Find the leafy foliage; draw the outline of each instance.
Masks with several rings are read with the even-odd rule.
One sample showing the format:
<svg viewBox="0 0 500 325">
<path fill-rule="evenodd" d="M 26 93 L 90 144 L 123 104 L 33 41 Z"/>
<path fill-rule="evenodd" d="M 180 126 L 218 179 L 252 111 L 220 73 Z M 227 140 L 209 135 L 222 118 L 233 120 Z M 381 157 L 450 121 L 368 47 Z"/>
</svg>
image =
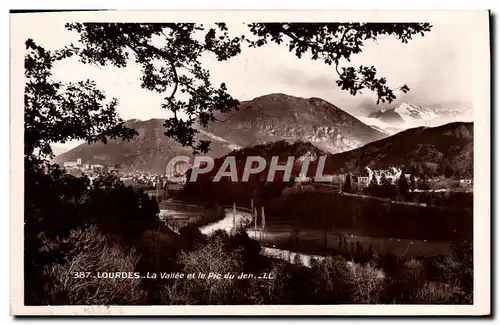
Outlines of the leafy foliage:
<svg viewBox="0 0 500 325">
<path fill-rule="evenodd" d="M 87 177 L 77 178 L 67 174 L 56 165 L 47 165 L 45 170 L 27 163 L 25 174 L 24 246 L 25 296 L 26 304 L 36 304 L 47 300 L 45 289 L 40 287 L 41 283 L 50 283 L 53 276 L 62 281 L 65 274 L 59 273 L 67 269 L 69 263 L 79 256 L 89 263 L 100 263 L 96 260 L 105 260 L 109 257 L 103 255 L 90 257 L 80 251 L 88 249 L 86 242 L 92 235 L 88 233 L 78 237 L 76 230 L 94 226 L 99 235 L 118 239 L 124 246 L 133 243 L 145 230 L 156 228 L 157 202 L 144 194 L 135 192 L 132 188 L 126 187 L 114 177 L 107 175 L 98 178 L 92 185 Z M 107 247 L 109 254 L 122 254 L 119 247 Z M 102 236 L 95 245 L 107 245 Z M 62 296 L 68 287 L 65 285 L 60 289 Z M 61 302 L 59 295 L 51 298 Z M 121 263 L 110 259 L 109 263 Z M 97 248 L 95 252 L 103 250 Z M 51 271 L 46 273 L 48 267 Z"/>
<path fill-rule="evenodd" d="M 53 53 L 46 51 L 31 41 L 27 40 L 25 104 L 26 108 L 25 183 L 25 304 L 143 304 L 158 296 L 154 291 L 163 290 L 166 303 L 263 303 L 298 304 L 312 301 L 334 303 L 342 302 L 373 303 L 399 302 L 388 288 L 388 281 L 379 277 L 381 265 L 373 261 L 350 269 L 343 259 L 330 259 L 311 268 L 268 260 L 260 255 L 260 245 L 241 232 L 232 237 L 220 232 L 207 239 L 196 229 L 184 228 L 179 237 L 193 244 L 183 246 L 177 267 L 187 272 L 242 272 L 251 268 L 253 273 L 267 271 L 276 276 L 272 280 L 249 279 L 242 281 L 201 281 L 169 283 L 159 288 L 156 283 L 141 289 L 142 279 L 130 279 L 117 281 L 71 278 L 72 271 L 106 271 L 113 270 L 134 271 L 141 268 L 173 266 L 172 260 L 179 247 L 169 247 L 160 232 L 153 233 L 158 206 L 154 200 L 125 186 L 111 174 L 105 174 L 91 182 L 87 177 L 75 178 L 44 160 L 52 155 L 49 143 L 77 139 L 106 142 L 107 137 L 131 138 L 134 134 L 116 115 L 116 101 L 105 103 L 105 97 L 90 80 L 66 85 L 51 80 L 50 70 L 55 63 L 76 53 L 86 62 L 126 67 L 130 49 L 143 69 L 143 88 L 163 93 L 173 87 L 171 95 L 167 97 L 165 107 L 174 111 L 174 118 L 166 122 L 167 134 L 200 151 L 208 149 L 208 142 L 193 143 L 195 132 L 192 127 L 196 119 L 203 124 L 214 119 L 213 111 L 223 112 L 237 107 L 237 102 L 228 95 L 224 84 L 217 88 L 210 84 L 208 72 L 202 69 L 198 58 L 206 51 L 214 52 L 219 60 L 225 60 L 240 53 L 243 40 L 251 46 L 261 46 L 270 41 L 280 44 L 284 35 L 291 39 L 289 47 L 299 57 L 306 53 L 338 67 L 341 58 L 346 59 L 360 51 L 363 42 L 390 33 L 405 42 L 414 34 L 429 30 L 429 24 L 388 24 L 384 26 L 365 24 L 251 24 L 250 30 L 256 38 L 252 40 L 242 37 L 230 38 L 224 23 L 208 30 L 193 24 L 74 24 L 67 26 L 80 33 L 85 48 L 70 47 Z M 413 302 L 470 303 L 472 295 L 472 245 L 455 248 L 454 254 L 437 263 L 435 278 L 420 277 L 419 263 L 403 263 L 408 270 L 408 279 L 419 277 Z M 377 92 L 379 98 L 392 99 L 382 79 L 376 77 L 372 68 L 351 69 L 347 66 L 340 75 L 341 85 L 355 94 L 361 90 L 360 85 Z M 291 154 L 310 150 L 306 144 L 289 147 Z M 140 251 L 149 258 L 140 266 L 140 258 L 133 246 L 138 240 Z M 189 98 L 184 102 L 173 97 L 179 88 Z M 152 36 L 164 37 L 165 45 L 158 48 Z M 194 36 L 196 32 L 207 31 L 201 41 Z M 399 276 L 386 267 L 382 270 L 393 277 Z M 180 112 L 188 115 L 188 121 L 180 120 Z M 331 51 L 337 51 L 336 57 L 331 56 Z"/>
<path fill-rule="evenodd" d="M 350 62 L 351 56 L 360 53 L 365 41 L 375 41 L 382 36 L 393 36 L 405 44 L 416 34 L 425 35 L 431 28 L 430 23 L 386 24 L 362 23 L 253 23 L 247 25 L 250 35 L 230 36 L 228 28 L 225 23 L 217 23 L 212 27 L 191 23 L 152 23 L 148 24 L 126 23 L 73 23 L 66 26 L 69 30 L 76 31 L 80 36 L 81 49 L 71 44 L 65 51 L 79 53 L 83 62 L 101 65 L 110 64 L 120 67 L 126 67 L 133 55 L 136 64 L 140 65 L 142 70 L 142 87 L 161 94 L 165 94 L 163 108 L 171 111 L 173 116 L 165 121 L 166 134 L 186 146 L 192 147 L 194 151 L 206 153 L 210 148 L 210 140 L 196 140 L 197 131 L 194 127 L 197 122 L 205 128 L 209 122 L 216 120 L 215 111 L 224 113 L 238 108 L 238 101 L 230 96 L 224 83 L 214 86 L 210 80 L 210 72 L 202 67 L 201 60 L 204 53 L 213 53 L 220 62 L 238 55 L 242 50 L 242 46 L 260 47 L 272 42 L 278 44 L 285 43 L 289 50 L 300 58 L 306 54 L 310 55 L 312 60 L 321 60 L 328 65 L 334 65 L 338 78 L 337 83 L 340 88 L 348 91 L 355 96 L 365 89 L 375 92 L 377 96 L 377 102 L 392 102 L 395 98 L 394 89 L 389 88 L 385 77 L 378 77 L 375 66 L 346 67 L 341 66 L 345 61 Z M 407 84 L 396 88 L 406 93 L 409 89 Z M 176 96 L 179 91 L 182 96 Z"/>
<path fill-rule="evenodd" d="M 352 190 L 352 178 L 351 174 L 347 174 L 342 190 L 345 192 L 350 193 Z"/>
<path fill-rule="evenodd" d="M 84 230 L 80 229 L 72 231 L 68 237 L 64 239 L 64 244 L 72 248 L 73 254 L 67 256 L 64 261 L 47 266 L 44 270 L 44 275 L 48 278 L 46 282 L 48 291 L 44 298 L 44 303 L 54 305 L 90 305 L 137 304 L 144 300 L 144 293 L 140 288 L 141 279 L 132 277 L 115 279 L 81 276 L 86 272 L 92 271 L 94 275 L 98 272 L 105 273 L 120 271 L 126 273 L 130 270 L 134 270 L 140 258 L 134 249 L 127 253 L 116 243 L 110 244 L 105 236 L 100 233 L 97 227 L 93 226 Z"/>
<path fill-rule="evenodd" d="M 377 93 L 377 102 L 391 102 L 396 98 L 393 89 L 388 88 L 386 78 L 376 78 L 377 69 L 373 66 L 347 67 L 340 67 L 341 59 L 349 62 L 352 55 L 360 53 L 365 41 L 370 40 L 376 41 L 381 36 L 392 35 L 405 44 L 416 34 L 424 35 L 432 26 L 427 23 L 414 24 L 358 23 L 274 23 L 255 23 L 250 25 L 250 30 L 261 38 L 251 42 L 251 46 L 263 46 L 269 40 L 279 44 L 284 42 L 284 36 L 289 38 L 288 49 L 300 58 L 305 54 L 310 54 L 313 60 L 322 60 L 328 65 L 334 65 L 339 76 L 337 83 L 340 88 L 348 91 L 354 96 L 366 88 Z M 405 93 L 409 91 L 407 84 L 397 88 Z"/>
<path fill-rule="evenodd" d="M 469 275 L 469 264 L 472 258 L 464 258 L 455 253 L 430 259 L 410 258 L 388 254 L 370 256 L 367 260 L 365 252 L 355 253 L 347 259 L 340 255 L 332 255 L 320 260 L 311 261 L 310 268 L 297 263 L 268 259 L 260 255 L 253 256 L 242 254 L 241 246 L 231 244 L 234 239 L 224 232 L 215 234 L 208 238 L 206 244 L 195 246 L 181 253 L 178 260 L 186 274 L 215 272 L 224 276 L 219 279 L 204 279 L 177 281 L 172 280 L 157 288 L 162 304 L 250 304 L 254 305 L 261 304 L 298 305 L 307 304 L 429 304 L 471 304 L 472 287 L 468 287 L 455 272 L 457 266 L 465 265 L 464 271 Z M 237 280 L 229 275 L 238 275 L 242 272 L 252 274 L 269 274 L 270 278 L 266 279 L 250 278 Z M 251 261 L 253 271 L 248 271 L 245 265 Z M 436 267 L 440 268 L 434 275 L 430 275 Z M 444 263 L 437 262 L 444 258 Z"/>
<path fill-rule="evenodd" d="M 116 115 L 117 99 L 105 102 L 105 94 L 96 88 L 95 82 L 89 80 L 66 84 L 51 80 L 51 69 L 58 62 L 73 55 L 74 51 L 70 48 L 54 52 L 47 51 L 29 38 L 26 42 L 25 71 L 26 83 L 24 95 L 25 115 L 25 155 L 28 160 L 36 161 L 51 158 L 53 154 L 50 144 L 54 142 L 65 142 L 71 140 L 84 140 L 90 143 L 99 141 L 106 142 L 107 137 L 119 137 L 125 139 L 129 139 L 136 135 L 134 131 L 125 127 L 122 120 Z"/>
</svg>

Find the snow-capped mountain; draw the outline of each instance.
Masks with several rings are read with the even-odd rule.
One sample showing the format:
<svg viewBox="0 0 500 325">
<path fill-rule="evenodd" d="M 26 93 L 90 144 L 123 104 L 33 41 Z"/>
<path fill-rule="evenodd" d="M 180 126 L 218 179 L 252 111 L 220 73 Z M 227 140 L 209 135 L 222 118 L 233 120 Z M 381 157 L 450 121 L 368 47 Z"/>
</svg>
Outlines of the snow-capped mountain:
<svg viewBox="0 0 500 325">
<path fill-rule="evenodd" d="M 407 129 L 422 126 L 434 127 L 454 122 L 470 122 L 474 120 L 471 107 L 458 107 L 452 110 L 435 107 L 418 105 L 407 103 L 400 103 L 397 107 L 390 109 L 383 109 L 373 112 L 366 117 L 357 117 L 366 124 L 384 132 L 385 133 L 391 135 Z"/>
<path fill-rule="evenodd" d="M 433 120 L 438 116 L 438 112 L 434 108 L 430 107 L 425 107 L 407 103 L 402 103 L 394 109 L 394 112 L 398 114 L 406 122 L 417 120 Z"/>
</svg>

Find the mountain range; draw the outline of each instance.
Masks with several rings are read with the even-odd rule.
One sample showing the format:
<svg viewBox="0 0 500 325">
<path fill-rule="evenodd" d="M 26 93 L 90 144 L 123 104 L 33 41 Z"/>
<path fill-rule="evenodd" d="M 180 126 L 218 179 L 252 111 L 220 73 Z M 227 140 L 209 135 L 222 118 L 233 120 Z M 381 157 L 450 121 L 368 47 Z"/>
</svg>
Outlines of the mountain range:
<svg viewBox="0 0 500 325">
<path fill-rule="evenodd" d="M 283 140 L 291 142 L 299 141 L 308 142 L 327 152 L 336 153 L 356 148 L 372 141 L 382 139 L 386 135 L 367 125 L 338 107 L 320 98 L 303 98 L 280 94 L 271 94 L 240 103 L 239 110 L 216 116 L 218 120 L 223 120 L 223 122 L 214 122 L 202 130 L 222 138 L 234 144 L 243 147 Z"/>
<path fill-rule="evenodd" d="M 292 144 L 282 141 L 246 147 L 232 152 L 227 155 L 235 157 L 237 171 L 242 172 L 247 157 L 252 156 L 264 157 L 268 162 L 272 156 L 279 156 L 283 164 L 290 155 L 298 158 L 302 156 L 327 156 L 323 174 L 353 173 L 358 174 L 364 173 L 366 167 L 373 169 L 386 169 L 390 167 L 400 168 L 406 173 L 452 176 L 472 177 L 473 171 L 473 123 L 456 122 L 437 127 L 420 127 L 407 130 L 381 140 L 372 142 L 356 149 L 337 154 L 333 154 L 322 151 L 311 143 L 298 141 Z M 215 161 L 215 167 L 212 173 L 205 174 L 205 177 L 215 176 L 225 157 L 221 157 Z M 309 164 L 308 176 L 314 177 L 316 172 L 315 161 Z M 297 174 L 300 169 L 300 165 L 294 165 L 294 170 Z M 267 166 L 263 173 L 267 175 Z"/>
<path fill-rule="evenodd" d="M 390 125 L 399 125 L 401 132 L 389 137 L 387 129 L 378 131 L 325 100 L 317 98 L 302 98 L 279 94 L 271 94 L 240 103 L 239 110 L 216 116 L 218 121 L 210 123 L 207 127 L 197 126 L 199 139 L 211 140 L 211 149 L 209 153 L 212 157 L 220 157 L 239 149 L 258 146 L 265 151 L 267 147 L 278 141 L 282 143 L 307 143 L 321 152 L 331 155 L 326 167 L 330 172 L 347 171 L 359 172 L 366 166 L 374 168 L 383 168 L 387 166 L 410 166 L 419 171 L 433 169 L 461 174 L 471 174 L 473 169 L 473 124 L 456 122 L 436 127 L 419 127 L 401 131 L 413 123 L 435 120 L 438 115 L 451 117 L 460 115 L 452 112 L 445 112 L 409 104 L 401 105 L 394 109 L 372 113 L 369 118 Z M 152 119 L 147 121 L 133 120 L 126 121 L 126 125 L 136 130 L 139 134 L 129 142 L 110 138 L 107 144 L 100 143 L 82 144 L 71 150 L 56 157 L 55 161 L 61 164 L 66 161 L 75 161 L 80 157 L 84 163 L 119 165 L 126 170 L 137 170 L 164 173 L 167 161 L 177 155 L 192 156 L 192 150 L 182 146 L 174 140 L 164 135 L 163 119 Z"/>
<path fill-rule="evenodd" d="M 279 94 L 272 94 L 241 102 L 238 110 L 216 116 L 217 120 L 204 127 L 197 125 L 199 132 L 198 138 L 211 141 L 210 156 L 219 157 L 239 148 L 283 140 L 292 143 L 298 141 L 309 142 L 325 152 L 337 153 L 356 148 L 373 141 L 383 138 L 387 135 L 367 125 L 341 109 L 326 101 L 318 98 L 303 98 Z M 84 163 L 96 163 L 113 165 L 118 164 L 124 169 L 163 172 L 168 160 L 177 155 L 192 156 L 192 151 L 164 135 L 163 119 L 152 119 L 147 121 L 133 120 L 126 121 L 127 126 L 135 129 L 140 134 L 130 141 L 124 141 L 116 139 L 109 139 L 107 144 L 100 143 L 82 144 L 71 150 L 56 157 L 55 161 L 61 164 L 66 161 L 75 161 L 80 157 Z"/>
<path fill-rule="evenodd" d="M 380 131 L 390 135 L 400 132 L 407 129 L 422 126 L 433 127 L 454 122 L 473 122 L 473 113 L 471 107 L 461 106 L 457 106 L 452 110 L 412 104 L 408 103 L 402 103 L 395 107 L 390 109 L 381 109 L 371 113 L 367 116 L 358 118 L 368 125 Z"/>
<path fill-rule="evenodd" d="M 450 175 L 473 177 L 473 122 L 456 122 L 436 127 L 420 127 L 407 130 L 381 140 L 373 142 L 359 148 L 330 156 L 325 167 L 328 172 L 332 173 L 341 172 L 363 172 L 366 166 L 375 169 L 384 169 L 390 166 L 404 168 L 406 172 L 427 173 L 437 175 Z"/>
<path fill-rule="evenodd" d="M 192 152 L 191 148 L 184 147 L 176 141 L 166 136 L 163 119 L 151 119 L 147 121 L 135 120 L 126 120 L 125 125 L 136 130 L 139 134 L 130 141 L 126 141 L 118 139 L 108 139 L 106 144 L 100 142 L 88 144 L 84 143 L 56 157 L 55 162 L 61 164 L 66 161 L 75 161 L 80 157 L 83 163 L 88 164 L 119 165 L 125 170 L 134 171 L 134 170 L 158 172 L 164 172 L 167 162 L 172 158 L 179 155 L 192 156 Z M 235 148 L 226 142 L 201 134 L 199 139 L 211 140 L 211 153 L 215 156 L 223 155 Z"/>
</svg>

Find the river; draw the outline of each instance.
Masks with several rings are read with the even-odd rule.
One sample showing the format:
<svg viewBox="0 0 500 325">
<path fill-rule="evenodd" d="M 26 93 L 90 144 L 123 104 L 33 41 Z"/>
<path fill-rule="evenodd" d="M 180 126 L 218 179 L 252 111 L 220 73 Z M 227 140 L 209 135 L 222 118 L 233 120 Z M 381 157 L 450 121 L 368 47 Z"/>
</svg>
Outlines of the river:
<svg viewBox="0 0 500 325">
<path fill-rule="evenodd" d="M 320 260 L 325 258 L 321 255 L 300 253 L 282 248 L 296 247 L 298 251 L 319 252 L 328 249 L 338 249 L 342 247 L 346 250 L 354 251 L 359 245 L 363 251 L 368 251 L 370 246 L 373 252 L 412 255 L 444 254 L 450 251 L 450 243 L 420 241 L 392 238 L 376 238 L 357 236 L 336 231 L 304 230 L 297 232 L 292 231 L 292 228 L 283 224 L 268 222 L 264 231 L 252 227 L 253 223 L 252 216 L 249 210 L 242 208 L 234 208 L 224 207 L 225 217 L 219 220 L 199 228 L 202 234 L 209 235 L 218 230 L 223 230 L 230 234 L 242 227 L 247 229 L 249 237 L 260 242 L 263 247 L 262 254 L 271 257 L 283 259 L 293 263 L 297 259 L 296 254 L 303 265 L 310 266 L 311 257 Z M 192 209 L 196 206 L 192 204 L 185 204 Z"/>
<path fill-rule="evenodd" d="M 239 209 L 236 209 L 236 212 L 229 208 L 225 208 L 225 214 L 226 216 L 222 219 L 213 223 L 199 228 L 202 233 L 206 235 L 210 235 L 217 230 L 223 230 L 230 234 L 239 229 L 243 227 L 244 229 L 252 220 L 252 215 L 250 212 Z"/>
</svg>

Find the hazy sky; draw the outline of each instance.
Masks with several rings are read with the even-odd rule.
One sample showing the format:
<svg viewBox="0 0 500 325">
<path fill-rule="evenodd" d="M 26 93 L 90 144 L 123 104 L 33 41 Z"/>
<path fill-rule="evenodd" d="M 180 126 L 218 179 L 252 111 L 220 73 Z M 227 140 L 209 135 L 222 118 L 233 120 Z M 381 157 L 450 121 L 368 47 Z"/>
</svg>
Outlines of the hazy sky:
<svg viewBox="0 0 500 325">
<path fill-rule="evenodd" d="M 376 65 L 380 75 L 386 76 L 391 87 L 401 86 L 406 83 L 411 89 L 408 94 L 397 93 L 398 100 L 384 107 L 392 107 L 403 101 L 425 105 L 439 106 L 450 108 L 457 106 L 469 105 L 472 100 L 471 85 L 473 68 L 471 63 L 474 47 L 470 46 L 474 37 L 467 25 L 459 23 L 430 22 L 435 26 L 425 37 L 417 36 L 406 45 L 389 36 L 376 42 L 366 43 L 362 53 L 352 57 L 352 64 Z M 376 107 L 376 97 L 367 91 L 362 95 L 355 97 L 337 87 L 335 81 L 337 76 L 333 66 L 328 66 L 320 61 L 313 61 L 306 57 L 298 59 L 283 46 L 269 45 L 258 49 L 244 49 L 242 54 L 226 62 L 217 62 L 213 56 L 204 58 L 205 67 L 210 69 L 214 83 L 226 82 L 230 93 L 240 100 L 247 100 L 270 93 L 282 93 L 303 97 L 320 97 L 355 115 L 365 115 L 370 111 L 384 106 Z M 161 110 L 162 96 L 140 88 L 140 70 L 132 65 L 122 69 L 111 67 L 97 67 L 80 63 L 74 58 L 57 65 L 54 69 L 54 79 L 65 81 L 75 81 L 89 78 L 95 80 L 100 89 L 110 97 L 116 97 L 119 101 L 119 114 L 124 119 L 136 118 L 143 119 L 169 116 L 168 112 Z M 32 38 L 39 44 L 49 49 L 57 49 L 77 40 L 77 33 L 65 30 L 62 24 L 46 19 L 40 21 L 42 28 L 24 31 L 24 36 Z M 231 26 L 239 31 L 244 25 Z"/>
</svg>

